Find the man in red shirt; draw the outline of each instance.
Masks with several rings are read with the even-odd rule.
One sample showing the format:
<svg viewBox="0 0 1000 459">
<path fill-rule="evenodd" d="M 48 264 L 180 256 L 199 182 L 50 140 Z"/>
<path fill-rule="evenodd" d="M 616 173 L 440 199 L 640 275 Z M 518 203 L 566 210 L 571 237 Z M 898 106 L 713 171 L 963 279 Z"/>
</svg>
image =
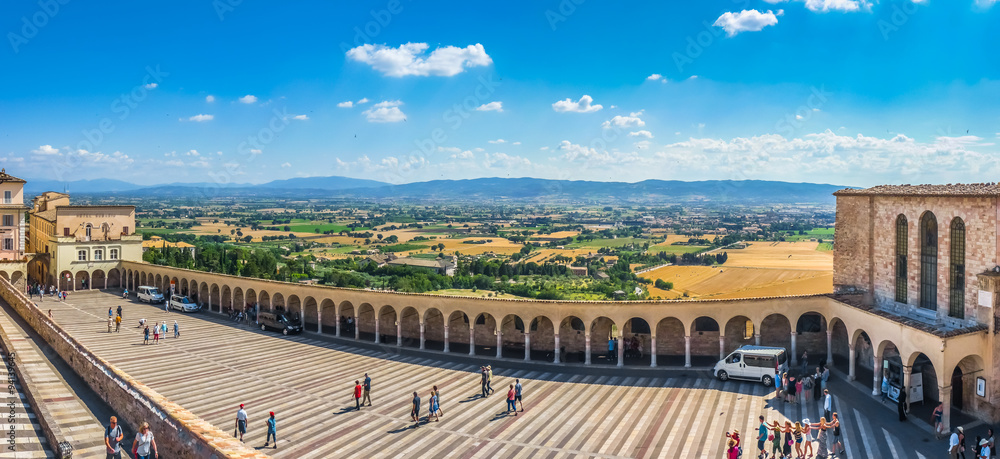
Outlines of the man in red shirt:
<svg viewBox="0 0 1000 459">
<path fill-rule="evenodd" d="M 517 417 L 517 411 L 515 402 L 516 398 L 516 393 L 513 384 L 510 384 L 509 390 L 507 396 L 507 411 L 508 415 L 512 410 Z"/>
<path fill-rule="evenodd" d="M 356 405 L 357 410 L 360 410 L 361 407 L 362 387 L 359 380 L 354 381 L 356 384 L 353 395 Z"/>
</svg>

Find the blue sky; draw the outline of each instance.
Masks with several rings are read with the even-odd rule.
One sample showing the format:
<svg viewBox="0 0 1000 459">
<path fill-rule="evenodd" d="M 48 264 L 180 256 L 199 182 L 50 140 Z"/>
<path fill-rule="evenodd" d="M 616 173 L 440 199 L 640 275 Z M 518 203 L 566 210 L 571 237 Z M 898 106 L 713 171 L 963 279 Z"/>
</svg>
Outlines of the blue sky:
<svg viewBox="0 0 1000 459">
<path fill-rule="evenodd" d="M 996 181 L 1000 170 L 1000 90 L 999 29 L 1000 7 L 988 1 L 747 0 L 613 3 L 588 0 L 489 2 L 296 2 L 291 5 L 233 0 L 83 4 L 70 0 L 43 0 L 39 2 L 5 2 L 0 8 L 0 65 L 0 165 L 19 177 L 67 180 L 113 178 L 147 184 L 175 182 L 261 182 L 292 177 L 339 175 L 400 183 L 447 178 L 516 177 L 628 181 L 651 179 L 764 179 L 857 185 Z"/>
</svg>

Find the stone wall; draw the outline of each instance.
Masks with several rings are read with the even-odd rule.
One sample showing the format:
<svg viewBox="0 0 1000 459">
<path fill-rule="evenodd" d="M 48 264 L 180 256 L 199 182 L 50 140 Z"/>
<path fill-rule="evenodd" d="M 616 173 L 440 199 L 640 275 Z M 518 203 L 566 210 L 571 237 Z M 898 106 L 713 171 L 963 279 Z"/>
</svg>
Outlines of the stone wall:
<svg viewBox="0 0 1000 459">
<path fill-rule="evenodd" d="M 834 250 L 834 272 L 833 281 L 835 293 L 850 293 L 854 291 L 867 291 L 871 280 L 869 275 L 871 206 L 869 196 L 837 196 Z"/>
<path fill-rule="evenodd" d="M 0 280 L 0 295 L 70 366 L 115 412 L 117 416 L 130 425 L 138 425 L 144 422 L 149 422 L 151 430 L 157 434 L 159 451 L 164 451 L 164 457 L 177 458 L 221 458 L 228 457 L 251 458 L 267 458 L 268 456 L 248 448 L 214 426 L 202 420 L 180 406 L 170 401 L 91 352 L 50 319 L 19 291 L 14 289 L 7 280 Z"/>
</svg>

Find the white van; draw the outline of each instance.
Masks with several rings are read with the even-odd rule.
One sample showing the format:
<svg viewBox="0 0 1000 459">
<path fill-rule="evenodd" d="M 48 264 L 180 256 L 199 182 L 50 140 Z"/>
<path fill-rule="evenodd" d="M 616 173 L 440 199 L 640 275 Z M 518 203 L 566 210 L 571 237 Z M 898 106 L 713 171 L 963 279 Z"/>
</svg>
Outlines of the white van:
<svg viewBox="0 0 1000 459">
<path fill-rule="evenodd" d="M 723 382 L 731 378 L 749 380 L 762 382 L 766 386 L 773 386 L 776 367 L 781 374 L 788 370 L 787 353 L 784 348 L 747 345 L 741 347 L 716 364 L 713 370 L 713 375 Z"/>
<path fill-rule="evenodd" d="M 137 290 L 137 297 L 138 301 L 143 302 L 152 303 L 159 303 L 164 301 L 164 297 L 162 293 L 160 293 L 156 287 L 146 286 L 140 286 Z"/>
<path fill-rule="evenodd" d="M 171 309 L 176 309 L 185 312 L 195 312 L 199 310 L 199 306 L 186 296 L 178 295 L 172 295 L 170 301 L 169 305 Z"/>
</svg>

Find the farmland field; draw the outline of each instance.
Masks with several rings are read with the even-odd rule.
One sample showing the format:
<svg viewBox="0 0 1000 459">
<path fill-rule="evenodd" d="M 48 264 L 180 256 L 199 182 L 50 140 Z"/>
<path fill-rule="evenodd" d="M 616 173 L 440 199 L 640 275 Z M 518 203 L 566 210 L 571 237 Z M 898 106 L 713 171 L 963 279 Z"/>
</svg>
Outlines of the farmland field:
<svg viewBox="0 0 1000 459">
<path fill-rule="evenodd" d="M 587 248 L 591 247 L 595 248 L 608 247 L 621 247 L 630 244 L 642 245 L 643 244 L 651 241 L 650 239 L 634 238 L 619 238 L 617 239 L 596 239 L 589 241 L 575 242 L 566 246 L 568 248 Z"/>
<path fill-rule="evenodd" d="M 805 235 L 800 235 L 784 236 L 786 241 L 794 242 L 797 241 L 808 241 L 811 239 L 822 239 L 829 240 L 834 237 L 834 228 L 830 227 L 831 228 L 814 228 L 813 230 L 807 231 Z"/>
<path fill-rule="evenodd" d="M 727 253 L 729 258 L 725 265 L 727 267 L 747 267 L 813 270 L 832 272 L 833 266 L 833 258 L 832 251 L 826 251 L 816 250 L 819 244 L 815 242 L 779 242 L 759 241 L 752 242 L 750 246 L 744 249 L 717 249 Z"/>
<path fill-rule="evenodd" d="M 650 294 L 655 297 L 659 296 L 666 299 L 681 297 L 684 291 L 692 298 L 713 299 L 730 298 L 740 298 L 827 293 L 832 292 L 832 271 L 755 268 L 720 266 L 713 267 L 699 266 L 667 266 L 647 273 L 642 276 L 652 280 L 661 279 L 674 284 L 673 290 L 666 291 L 651 287 Z"/>
</svg>

